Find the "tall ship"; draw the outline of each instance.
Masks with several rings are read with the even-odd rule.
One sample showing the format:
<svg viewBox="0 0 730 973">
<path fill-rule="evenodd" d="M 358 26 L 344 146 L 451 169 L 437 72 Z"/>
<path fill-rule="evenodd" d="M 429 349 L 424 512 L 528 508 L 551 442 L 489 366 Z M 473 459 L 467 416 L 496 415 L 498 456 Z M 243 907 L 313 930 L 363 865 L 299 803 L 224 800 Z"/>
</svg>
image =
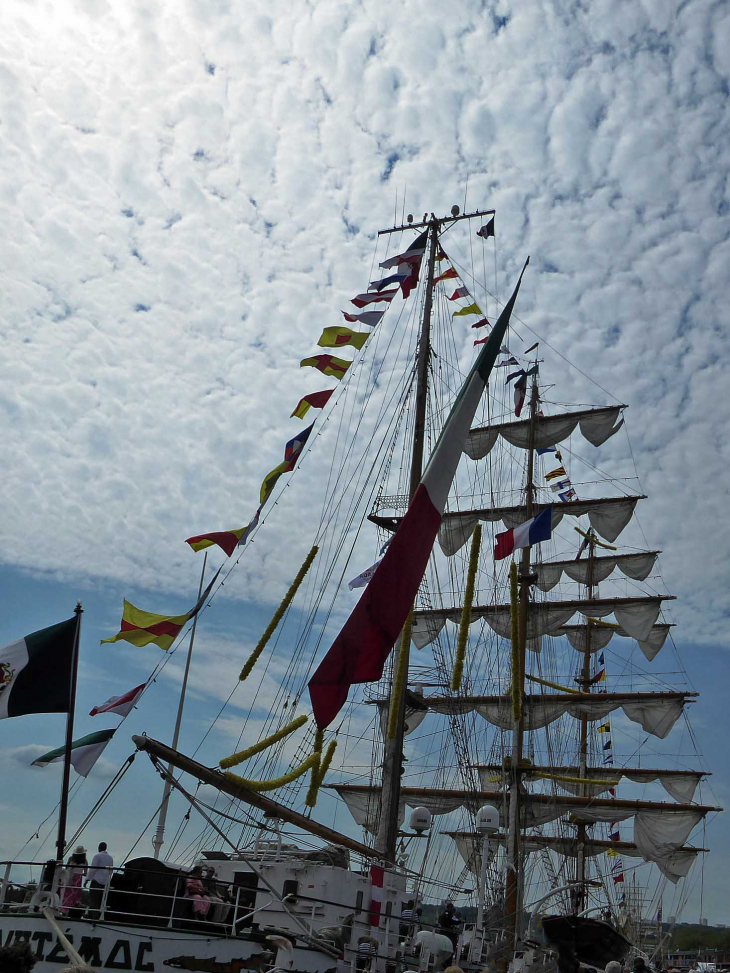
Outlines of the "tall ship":
<svg viewBox="0 0 730 973">
<path fill-rule="evenodd" d="M 635 518 L 646 498 L 634 478 L 611 472 L 631 454 L 624 405 L 571 366 L 565 348 L 550 346 L 536 331 L 550 323 L 548 311 L 520 313 L 530 261 L 498 274 L 494 212 L 424 216 L 378 232 L 372 264 L 383 270 L 320 335 L 318 352 L 301 363 L 335 384 L 303 395 L 291 418 L 315 420 L 286 443 L 284 461 L 263 480 L 258 507 L 246 526 L 188 537 L 203 563 L 197 602 L 185 615 L 152 614 L 126 603 L 118 639 L 188 655 L 172 743 L 141 735 L 136 703 L 155 690 L 152 680 L 99 710 L 123 717 L 115 732 L 131 736 L 153 784 L 160 778 L 161 802 L 150 850 L 99 873 L 90 893 L 68 859 L 126 772 L 126 764 L 73 834 L 68 818 L 68 790 L 79 752 L 98 745 L 73 729 L 81 613 L 76 614 L 68 706 L 67 744 L 54 756 L 65 763 L 55 858 L 0 862 L 0 946 L 28 943 L 44 973 L 70 962 L 98 969 L 219 973 L 280 969 L 311 973 L 438 971 L 453 963 L 465 971 L 602 970 L 610 960 L 656 959 L 662 946 L 661 909 L 680 915 L 688 874 L 704 851 L 705 818 L 720 809 L 702 799 L 703 769 L 698 759 L 676 757 L 672 734 L 692 742 L 687 716 L 696 699 L 683 675 L 659 668 L 674 634 L 657 558 Z M 311 550 L 291 568 L 291 583 L 230 694 L 243 716 L 237 749 L 211 767 L 177 748 L 195 632 L 224 581 L 236 570 L 265 571 L 267 519 L 287 517 L 287 502 L 314 456 L 321 461 L 319 518 L 296 528 Z M 172 837 L 167 821 L 171 794 L 187 808 Z M 3 674 L 8 700 L 15 699 L 8 661 Z M 199 823 L 193 841 L 181 839 L 190 819 Z M 498 284 L 508 277 L 507 297 L 498 299 Z M 584 401 L 592 387 L 599 403 Z"/>
</svg>

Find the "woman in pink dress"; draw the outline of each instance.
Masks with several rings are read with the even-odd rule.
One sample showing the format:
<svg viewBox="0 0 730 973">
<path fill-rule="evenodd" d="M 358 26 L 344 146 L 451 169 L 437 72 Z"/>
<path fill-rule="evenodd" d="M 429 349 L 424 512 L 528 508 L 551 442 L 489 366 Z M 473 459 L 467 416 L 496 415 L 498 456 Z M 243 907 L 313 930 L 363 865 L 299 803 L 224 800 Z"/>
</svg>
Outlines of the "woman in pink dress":
<svg viewBox="0 0 730 973">
<path fill-rule="evenodd" d="M 186 889 L 185 893 L 186 897 L 192 900 L 193 918 L 202 919 L 206 917 L 210 907 L 211 901 L 206 891 L 202 878 L 202 870 L 201 866 L 195 866 L 191 871 L 186 882 Z"/>
<path fill-rule="evenodd" d="M 67 863 L 62 903 L 62 912 L 71 916 L 77 916 L 81 914 L 82 886 L 83 878 L 87 875 L 88 864 L 86 856 L 86 849 L 79 844 Z"/>
</svg>

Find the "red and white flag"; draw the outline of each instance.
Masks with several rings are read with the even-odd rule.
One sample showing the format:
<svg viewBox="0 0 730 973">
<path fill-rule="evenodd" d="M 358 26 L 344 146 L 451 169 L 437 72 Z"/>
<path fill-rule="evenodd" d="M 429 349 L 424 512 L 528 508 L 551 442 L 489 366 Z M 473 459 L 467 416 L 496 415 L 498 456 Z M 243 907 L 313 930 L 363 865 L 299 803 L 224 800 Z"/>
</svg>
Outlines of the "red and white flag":
<svg viewBox="0 0 730 973">
<path fill-rule="evenodd" d="M 446 299 L 453 301 L 461 298 L 470 297 L 469 290 L 464 286 L 456 288 L 453 294 Z"/>
<path fill-rule="evenodd" d="M 325 728 L 334 720 L 346 701 L 352 684 L 374 682 L 381 678 L 385 662 L 399 636 L 417 594 L 442 518 L 446 502 L 472 421 L 504 339 L 528 259 L 512 295 L 470 371 L 456 399 L 405 515 L 365 591 L 308 684 L 314 716 L 318 727 Z"/>
<path fill-rule="evenodd" d="M 372 303 L 391 302 L 398 292 L 397 290 L 384 290 L 379 292 L 359 294 L 351 300 L 351 303 L 360 308 Z"/>
<path fill-rule="evenodd" d="M 384 867 L 377 865 L 371 865 L 370 873 L 371 891 L 370 918 L 370 923 L 371 927 L 378 927 L 380 924 L 380 919 L 382 907 L 382 897 L 384 877 Z"/>
<path fill-rule="evenodd" d="M 390 268 L 404 262 L 419 261 L 426 250 L 428 234 L 428 230 L 426 230 L 415 239 L 410 245 L 406 251 L 388 258 L 380 263 L 379 266 L 386 269 Z"/>
<path fill-rule="evenodd" d="M 139 699 L 147 684 L 145 683 L 138 686 L 121 696 L 112 696 L 105 702 L 99 706 L 95 706 L 90 712 L 89 716 L 93 716 L 103 713 L 113 713 L 125 717 L 129 714 Z"/>
</svg>

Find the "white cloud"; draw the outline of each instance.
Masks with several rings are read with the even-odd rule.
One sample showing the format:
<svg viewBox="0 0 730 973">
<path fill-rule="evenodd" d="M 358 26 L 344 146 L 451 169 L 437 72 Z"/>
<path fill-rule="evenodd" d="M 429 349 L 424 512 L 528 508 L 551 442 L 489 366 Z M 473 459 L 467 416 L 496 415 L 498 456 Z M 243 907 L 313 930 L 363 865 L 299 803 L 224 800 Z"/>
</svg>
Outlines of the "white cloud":
<svg viewBox="0 0 730 973">
<path fill-rule="evenodd" d="M 723 390 L 729 362 L 727 316 L 728 216 L 728 15 L 708 2 L 596 0 L 592 5 L 461 1 L 444 10 L 416 4 L 190 4 L 169 11 L 147 4 L 29 4 L 10 1 L 0 48 L 2 262 L 0 392 L 5 460 L 0 558 L 36 578 L 117 587 L 121 596 L 142 589 L 149 610 L 179 612 L 190 606 L 201 562 L 182 543 L 191 532 L 245 525 L 256 507 L 261 477 L 281 460 L 285 441 L 302 426 L 288 417 L 301 394 L 335 384 L 297 363 L 312 352 L 321 327 L 342 321 L 339 312 L 370 277 L 376 229 L 392 221 L 395 189 L 415 216 L 461 204 L 469 175 L 468 205 L 497 207 L 497 290 L 506 294 L 526 253 L 533 259 L 519 302 L 517 330 L 531 344 L 531 327 L 543 337 L 544 376 L 552 403 L 605 402 L 608 397 L 548 348 L 548 343 L 629 406 L 628 429 L 597 452 L 573 442 L 577 454 L 617 477 L 634 477 L 634 458 L 649 499 L 638 508 L 647 543 L 665 550 L 661 563 L 680 640 L 720 643 L 727 601 L 729 407 Z M 318 424 L 310 452 L 218 598 L 275 606 L 335 503 L 328 479 L 339 479 L 341 495 L 357 499 L 354 524 L 371 503 L 363 488 L 387 429 L 379 412 L 397 387 L 393 369 L 411 360 L 414 337 L 391 309 L 328 422 Z M 200 633 L 201 669 L 194 665 L 191 689 L 222 702 L 264 624 L 246 617 L 246 629 L 207 635 Z M 376 540 L 367 526 L 348 567 L 344 505 L 336 516 L 346 540 L 321 605 L 325 616 L 341 573 L 350 578 L 374 559 Z M 300 600 L 309 607 L 341 537 L 329 534 Z M 254 692 L 261 715 L 275 701 L 287 661 L 273 664 Z M 464 266 L 471 266 L 471 239 L 453 232 L 446 248 Z M 287 660 L 303 638 L 295 617 L 282 636 L 280 658 Z M 462 371 L 472 357 L 471 333 L 454 331 Z M 328 633 L 355 600 L 343 591 L 333 604 Z M 372 362 L 386 360 L 366 412 L 359 416 L 366 389 L 373 389 Z M 573 479 L 597 478 L 571 454 Z M 233 699 L 243 714 L 252 700 L 244 686 Z M 230 740 L 237 736 L 235 716 L 221 727 Z M 180 680 L 179 659 L 164 674 Z M 443 381 L 440 407 L 454 390 Z M 396 461 L 386 489 L 396 491 Z"/>
</svg>

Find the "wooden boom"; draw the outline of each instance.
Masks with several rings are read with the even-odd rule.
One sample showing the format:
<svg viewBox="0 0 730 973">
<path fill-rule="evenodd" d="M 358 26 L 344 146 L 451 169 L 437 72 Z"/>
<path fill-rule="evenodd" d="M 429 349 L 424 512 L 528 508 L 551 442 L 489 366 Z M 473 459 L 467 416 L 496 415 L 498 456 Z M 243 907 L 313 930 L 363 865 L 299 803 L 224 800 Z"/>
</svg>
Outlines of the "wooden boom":
<svg viewBox="0 0 730 973">
<path fill-rule="evenodd" d="M 360 842 L 317 822 L 254 791 L 235 784 L 218 771 L 205 766 L 162 743 L 144 735 L 134 735 L 132 738 L 138 750 L 143 751 L 195 777 L 202 782 L 212 786 L 235 799 L 240 800 L 265 812 L 273 817 L 277 817 L 331 843 L 341 845 L 366 857 L 384 859 L 384 855 Z"/>
</svg>

